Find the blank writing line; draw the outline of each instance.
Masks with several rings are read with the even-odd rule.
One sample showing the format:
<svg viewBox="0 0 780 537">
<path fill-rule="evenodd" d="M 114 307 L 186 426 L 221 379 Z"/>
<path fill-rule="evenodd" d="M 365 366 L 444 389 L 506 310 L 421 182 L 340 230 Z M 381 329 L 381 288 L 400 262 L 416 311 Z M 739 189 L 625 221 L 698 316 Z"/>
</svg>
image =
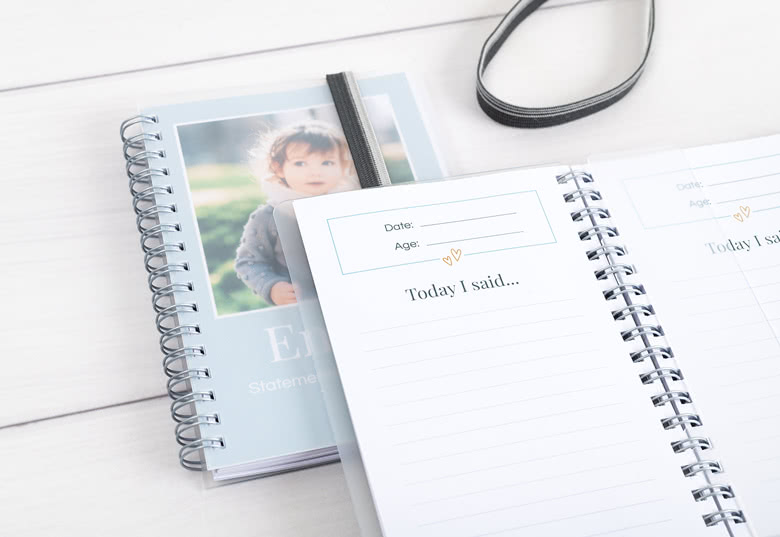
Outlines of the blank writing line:
<svg viewBox="0 0 780 537">
<path fill-rule="evenodd" d="M 740 309 L 749 308 L 757 308 L 761 309 L 759 303 L 754 303 L 752 304 L 730 307 L 719 309 L 705 310 L 692 313 L 688 315 L 695 316 L 718 313 Z"/>
<path fill-rule="evenodd" d="M 756 267 L 748 269 L 734 271 L 715 274 L 703 275 L 699 275 L 688 278 L 677 280 L 670 281 L 669 283 L 680 283 L 708 278 L 720 277 L 730 275 L 746 273 L 751 272 L 773 268 L 780 267 L 780 264 L 767 265 L 769 266 Z"/>
<path fill-rule="evenodd" d="M 620 463 L 603 466 L 594 467 L 571 472 L 567 472 L 554 475 L 549 475 L 542 478 L 527 480 L 489 488 L 472 491 L 455 495 L 437 498 L 413 504 L 413 506 L 419 506 L 442 501 L 446 501 L 488 492 L 492 492 L 520 486 L 552 480 L 564 477 L 565 478 L 575 475 L 586 473 L 611 469 L 623 466 L 643 463 L 649 460 L 648 458 L 627 461 Z"/>
<path fill-rule="evenodd" d="M 775 358 L 780 357 L 780 355 L 776 353 L 765 357 L 755 359 L 743 360 L 736 360 L 727 362 L 722 364 L 715 365 L 709 366 L 714 369 L 726 367 L 732 367 L 736 364 L 746 364 L 760 362 L 768 360 Z"/>
<path fill-rule="evenodd" d="M 512 527 L 501 530 L 478 534 L 473 535 L 472 537 L 485 537 L 531 527 L 580 518 L 587 516 L 639 506 L 644 505 L 661 502 L 663 499 L 656 499 L 646 501 L 623 505 L 605 509 L 583 513 L 576 515 L 569 516 L 536 523 Z"/>
<path fill-rule="evenodd" d="M 580 408 L 522 419 L 517 419 L 491 425 L 465 429 L 453 432 L 414 439 L 396 443 L 395 446 L 406 445 L 431 440 L 439 439 L 453 436 L 503 427 L 508 425 L 512 425 L 534 421 L 554 417 L 600 409 L 622 405 L 622 403 L 609 403 L 609 404 Z"/>
<path fill-rule="evenodd" d="M 627 530 L 641 528 L 664 523 L 669 523 L 672 519 L 665 519 L 663 520 L 655 521 L 636 525 L 624 527 L 612 530 L 601 532 L 589 534 L 581 537 L 600 537 L 600 536 L 618 533 L 622 533 Z"/>
<path fill-rule="evenodd" d="M 746 399 L 731 400 L 731 404 L 733 405 L 749 403 L 753 403 L 753 402 L 776 398 L 780 397 L 780 393 L 773 393 L 773 394 L 758 396 L 760 397 L 754 397 Z"/>
<path fill-rule="evenodd" d="M 693 334 L 699 334 L 712 332 L 717 331 L 729 330 L 735 328 L 751 326 L 760 325 L 765 325 L 774 321 L 778 320 L 779 318 L 775 318 L 771 319 L 763 319 L 758 321 L 733 325 L 721 326 L 705 330 L 698 330 L 690 332 Z"/>
<path fill-rule="evenodd" d="M 706 296 L 714 295 L 725 294 L 738 291 L 743 291 L 776 285 L 780 284 L 780 282 L 774 282 L 757 285 L 749 285 L 746 287 L 734 288 L 736 289 L 721 290 L 697 294 L 693 295 L 682 296 L 679 298 L 685 299 L 696 298 Z"/>
<path fill-rule="evenodd" d="M 733 289 L 712 291 L 708 292 L 691 295 L 684 295 L 679 297 L 682 299 L 688 299 L 714 295 L 724 295 L 728 293 L 736 292 L 741 291 L 746 291 L 750 290 L 750 287 L 742 287 Z"/>
<path fill-rule="evenodd" d="M 429 420 L 475 412 L 516 404 L 527 402 L 576 393 L 614 387 L 615 383 L 610 385 L 606 385 L 570 390 L 528 398 L 509 401 L 481 407 L 471 408 L 464 410 L 436 415 L 390 424 L 388 426 L 393 427 L 411 424 Z"/>
<path fill-rule="evenodd" d="M 752 340 L 744 341 L 728 345 L 717 345 L 709 347 L 703 348 L 700 350 L 704 351 L 717 350 L 721 350 L 734 347 L 747 345 L 749 344 L 767 341 L 776 341 L 776 337 L 771 337 L 767 338 L 764 338 Z"/>
<path fill-rule="evenodd" d="M 764 375 L 760 377 L 740 380 L 735 382 L 733 381 L 720 386 L 726 388 L 736 385 L 749 383 L 762 381 L 775 378 L 780 376 L 780 374 L 776 374 L 774 375 Z M 742 420 L 742 424 L 746 422 L 746 420 Z"/>
<path fill-rule="evenodd" d="M 754 212 L 762 212 L 771 210 L 780 209 L 780 205 L 778 205 L 776 206 L 768 207 L 759 209 L 755 209 Z"/>
<path fill-rule="evenodd" d="M 628 424 L 631 421 L 624 421 L 620 422 L 589 427 L 578 429 L 571 429 L 566 431 L 548 435 L 534 437 L 498 444 L 493 444 L 468 450 L 451 453 L 420 459 L 416 459 L 400 463 L 405 466 L 433 461 L 468 454 L 525 443 L 581 433 L 600 429 Z"/>
<path fill-rule="evenodd" d="M 751 423 L 764 420 L 771 419 L 780 418 L 780 413 L 776 414 L 773 414 L 765 416 L 756 417 L 751 419 L 746 419 L 748 420 L 742 419 L 741 422 L 742 424 L 747 423 Z M 774 377 L 780 376 L 780 375 L 774 375 Z"/>
<path fill-rule="evenodd" d="M 450 320 L 454 319 L 505 311 L 535 306 L 545 305 L 571 301 L 575 300 L 571 298 L 569 299 L 563 299 L 541 302 L 511 306 L 509 307 L 470 313 L 454 316 L 425 320 L 407 324 L 369 330 L 361 333 L 364 334 L 368 334 L 420 325 L 428 323 Z"/>
<path fill-rule="evenodd" d="M 773 440 L 775 439 L 780 438 L 780 434 L 773 434 L 768 436 L 753 438 L 749 440 L 749 443 L 762 443 L 769 440 Z"/>
<path fill-rule="evenodd" d="M 567 353 L 537 357 L 527 360 L 514 360 L 486 367 L 481 367 L 445 374 L 430 376 L 417 379 L 413 379 L 380 386 L 379 389 L 391 388 L 407 384 L 437 380 L 444 378 L 499 368 L 519 365 L 542 360 L 577 355 L 586 355 L 596 351 L 596 349 L 591 350 L 579 350 Z"/>
<path fill-rule="evenodd" d="M 420 227 L 427 227 L 441 225 L 456 223 L 478 220 L 483 219 L 493 218 L 507 216 L 517 214 L 517 212 L 512 212 L 508 213 L 471 218 L 444 222 L 433 223 L 420 225 Z"/>
<path fill-rule="evenodd" d="M 452 474 L 447 474 L 419 481 L 407 483 L 407 485 L 416 485 L 462 476 L 515 466 L 531 462 L 535 462 L 573 455 L 620 446 L 631 444 L 636 444 L 640 440 L 628 440 L 610 444 L 594 446 L 587 448 L 560 453 L 552 455 L 548 455 L 497 465 L 490 466 L 468 471 Z"/>
<path fill-rule="evenodd" d="M 718 201 L 717 204 L 732 203 L 730 202 L 740 201 L 748 199 L 758 198 L 766 196 L 770 196 L 780 194 L 780 191 L 773 192 L 765 193 L 762 194 L 754 195 L 738 198 L 727 200 L 722 201 Z"/>
<path fill-rule="evenodd" d="M 621 488 L 643 484 L 655 481 L 655 479 L 645 479 L 645 480 L 629 482 L 602 488 L 587 490 L 555 497 L 547 498 L 524 503 L 511 505 L 475 513 L 462 515 L 445 519 L 442 519 L 421 524 L 419 526 L 427 526 L 484 515 L 544 503 L 575 497 L 588 494 Z"/>
<path fill-rule="evenodd" d="M 521 323 L 506 325 L 468 332 L 462 332 L 455 334 L 433 338 L 413 341 L 395 345 L 365 350 L 364 352 L 373 352 L 386 350 L 424 343 L 438 341 L 476 334 L 499 330 L 548 322 L 552 322 L 572 319 L 584 317 L 583 314 L 538 320 Z"/>
<path fill-rule="evenodd" d="M 771 456 L 757 459 L 753 459 L 753 462 L 765 462 L 780 459 L 780 455 L 773 455 Z"/>
<path fill-rule="evenodd" d="M 394 367 L 407 365 L 434 360 L 447 358 L 498 349 L 516 346 L 531 343 L 535 343 L 543 341 L 557 340 L 565 338 L 577 337 L 589 334 L 591 332 L 578 333 L 562 335 L 558 335 L 549 337 L 522 341 L 506 344 L 465 351 L 458 353 L 454 353 L 415 360 L 385 365 L 372 368 L 373 371 Z"/>
<path fill-rule="evenodd" d="M 457 242 L 469 241 L 508 235 L 515 234 L 524 233 L 523 230 L 516 231 L 482 236 L 467 238 L 452 240 L 445 241 L 434 243 L 427 244 L 426 246 L 433 246 Z"/>
<path fill-rule="evenodd" d="M 433 400 L 441 398 L 454 396 L 506 386 L 565 376 L 602 370 L 608 368 L 608 366 L 601 366 L 599 367 L 565 372 L 536 377 L 526 378 L 503 383 L 489 385 L 471 389 L 452 392 L 426 397 L 393 403 L 385 406 L 392 407 L 399 406 Z"/>
<path fill-rule="evenodd" d="M 762 175 L 758 176 L 754 176 L 740 179 L 724 181 L 717 183 L 708 183 L 707 186 L 718 186 L 722 185 L 742 182 L 760 179 L 780 175 L 780 173 L 772 173 L 770 174 Z"/>
</svg>

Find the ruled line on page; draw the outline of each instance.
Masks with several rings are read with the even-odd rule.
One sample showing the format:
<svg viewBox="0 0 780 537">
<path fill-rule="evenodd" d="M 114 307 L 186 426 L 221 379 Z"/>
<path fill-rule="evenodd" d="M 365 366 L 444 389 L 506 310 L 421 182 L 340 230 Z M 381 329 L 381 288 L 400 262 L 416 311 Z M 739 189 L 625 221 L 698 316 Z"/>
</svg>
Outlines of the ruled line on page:
<svg viewBox="0 0 780 537">
<path fill-rule="evenodd" d="M 623 466 L 643 463 L 648 461 L 648 458 L 642 458 L 619 463 L 588 468 L 580 470 L 550 475 L 540 478 L 515 482 L 499 486 L 481 489 L 449 496 L 441 497 L 423 501 L 412 504 L 412 507 L 416 507 L 444 501 L 452 500 L 484 493 L 493 492 L 500 490 L 525 486 L 561 478 L 567 478 L 571 476 L 576 475 L 593 472 L 599 472 Z"/>
<path fill-rule="evenodd" d="M 526 528 L 549 524 L 557 522 L 571 520 L 597 514 L 602 514 L 608 512 L 660 502 L 664 501 L 662 498 L 656 499 L 617 506 L 610 508 L 583 513 L 566 517 L 553 519 L 546 521 L 507 528 L 501 530 L 478 534 L 473 535 L 470 537 L 486 537 L 499 534 Z"/>
<path fill-rule="evenodd" d="M 389 364 L 372 368 L 371 371 L 375 371 L 379 370 L 407 365 L 412 365 L 418 363 L 464 355 L 498 349 L 513 347 L 526 344 L 582 336 L 591 334 L 588 332 L 579 332 L 579 333 L 556 335 L 548 337 L 528 340 L 524 340 L 507 344 L 493 346 L 456 353 L 450 353 L 443 355 Z"/>
<path fill-rule="evenodd" d="M 716 183 L 707 183 L 706 187 L 711 187 L 724 185 L 729 184 L 744 182 L 766 178 L 780 175 L 780 173 L 773 173 L 756 176 L 754 176 L 738 179 L 734 179 L 720 182 Z"/>
<path fill-rule="evenodd" d="M 726 308 L 706 310 L 693 312 L 688 315 L 693 316 L 698 316 L 717 313 L 722 313 L 722 312 L 738 310 L 738 309 L 755 308 L 761 310 L 760 303 L 755 302 L 750 304 L 739 306 L 726 307 Z"/>
<path fill-rule="evenodd" d="M 666 283 L 683 283 L 691 281 L 712 278 L 749 273 L 767 269 L 780 267 L 780 264 L 774 264 L 770 265 L 740 270 L 727 272 L 707 275 L 697 276 L 676 280 L 671 280 Z"/>
<path fill-rule="evenodd" d="M 581 408 L 571 409 L 559 412 L 536 416 L 529 418 L 512 420 L 494 424 L 430 436 L 407 440 L 393 444 L 395 446 L 400 446 L 444 438 L 481 431 L 482 431 L 544 419 L 601 409 L 610 407 L 623 406 L 623 403 L 609 403 L 607 404 Z"/>
<path fill-rule="evenodd" d="M 760 213 L 758 212 L 763 212 L 773 210 L 780 209 L 780 205 L 776 205 L 776 206 L 767 207 L 758 209 L 755 209 L 755 212 Z"/>
<path fill-rule="evenodd" d="M 769 415 L 755 417 L 748 419 L 742 419 L 741 424 L 752 423 L 769 419 L 773 419 L 780 418 L 780 413 L 777 413 Z M 780 374 L 776 375 L 773 375 L 773 377 L 778 377 Z"/>
<path fill-rule="evenodd" d="M 736 328 L 748 327 L 749 326 L 766 325 L 777 320 L 780 320 L 780 318 L 773 318 L 771 319 L 762 319 L 758 321 L 729 325 L 718 326 L 713 328 L 709 328 L 704 330 L 696 330 L 689 332 L 692 334 L 703 334 L 712 332 L 728 330 Z"/>
<path fill-rule="evenodd" d="M 501 217 L 513 215 L 517 215 L 517 212 L 508 212 L 510 213 L 505 213 L 493 215 L 489 215 L 458 220 L 441 222 L 432 223 L 419 225 L 419 227 L 429 227 L 434 226 L 451 224 L 471 221 Z"/>
<path fill-rule="evenodd" d="M 465 238 L 461 238 L 450 240 L 443 241 L 427 244 L 428 247 L 457 242 L 461 242 L 484 239 L 517 234 L 524 233 L 524 230 L 516 230 L 518 231 L 507 232 L 495 234 L 480 236 Z"/>
<path fill-rule="evenodd" d="M 776 392 L 771 394 L 748 398 L 746 399 L 730 399 L 730 404 L 733 405 L 746 404 L 764 400 L 771 399 L 780 398 L 780 392 Z"/>
<path fill-rule="evenodd" d="M 422 402 L 469 393 L 506 386 L 554 378 L 576 374 L 608 369 L 608 366 L 599 366 L 599 367 L 562 372 L 542 376 L 520 379 L 502 383 L 473 388 L 466 390 L 462 390 L 415 399 L 403 401 L 399 401 L 391 404 L 383 405 L 386 407 L 393 407 Z"/>
<path fill-rule="evenodd" d="M 474 513 L 459 515 L 459 516 L 436 520 L 419 524 L 420 527 L 435 525 L 495 513 L 554 501 L 564 499 L 611 490 L 639 485 L 657 481 L 651 477 L 650 479 L 639 480 L 615 485 L 582 491 L 574 493 L 517 504 L 502 507 Z"/>
<path fill-rule="evenodd" d="M 499 308 L 477 312 L 473 312 L 460 315 L 417 321 L 417 322 L 369 330 L 361 333 L 361 335 L 371 334 L 386 331 L 403 328 L 407 328 L 430 323 L 482 315 L 486 314 L 537 306 L 574 301 L 573 297 L 548 301 L 533 303 L 517 305 L 503 308 Z"/>
<path fill-rule="evenodd" d="M 436 460 L 440 460 L 452 457 L 475 453 L 493 449 L 535 441 L 542 440 L 575 434 L 624 425 L 631 423 L 630 421 L 623 421 L 614 423 L 598 425 L 579 429 L 571 429 L 566 431 L 548 435 L 528 438 L 497 444 L 491 444 L 477 448 L 420 459 L 415 459 L 408 461 L 399 463 L 403 466 L 430 462 Z"/>
<path fill-rule="evenodd" d="M 760 198 L 766 196 L 771 196 L 780 194 L 780 191 L 774 191 L 776 192 L 771 192 L 753 195 L 737 198 L 726 200 L 721 201 L 717 201 L 716 204 L 722 204 L 745 200 L 750 199 Z"/>
<path fill-rule="evenodd" d="M 770 337 L 766 338 L 762 338 L 753 340 L 743 341 L 737 343 L 726 345 L 717 345 L 709 347 L 705 347 L 700 350 L 702 351 L 713 351 L 727 349 L 737 347 L 741 347 L 749 344 L 762 342 L 769 341 L 777 341 L 777 337 Z"/>
<path fill-rule="evenodd" d="M 616 384 L 605 385 L 571 390 L 522 399 L 508 401 L 486 406 L 471 408 L 464 410 L 452 412 L 419 418 L 412 419 L 407 421 L 388 424 L 389 427 L 395 427 L 437 419 L 487 410 L 517 404 L 536 401 L 566 395 L 604 389 L 618 386 Z"/>
<path fill-rule="evenodd" d="M 468 332 L 460 332 L 456 334 L 451 334 L 434 338 L 418 340 L 403 343 L 389 346 L 370 349 L 364 349 L 364 352 L 375 352 L 394 349 L 408 346 L 437 341 L 448 340 L 459 337 L 506 329 L 545 323 L 548 322 L 555 322 L 585 317 L 584 314 L 575 315 L 538 320 L 495 327 Z"/>
<path fill-rule="evenodd" d="M 731 381 L 725 384 L 722 384 L 721 387 L 726 388 L 736 385 L 746 384 L 768 380 L 780 377 L 780 373 L 772 375 L 765 375 L 758 377 L 744 379 L 736 381 Z"/>
<path fill-rule="evenodd" d="M 740 287 L 732 289 L 721 290 L 715 291 L 709 291 L 704 293 L 700 293 L 691 295 L 682 295 L 678 296 L 679 299 L 684 300 L 695 298 L 698 298 L 706 296 L 719 295 L 724 295 L 730 293 L 741 291 L 748 291 L 751 289 L 748 285 L 747 287 Z"/>
<path fill-rule="evenodd" d="M 681 296 L 678 298 L 685 299 L 696 298 L 706 296 L 716 295 L 729 293 L 739 291 L 744 291 L 766 287 L 780 284 L 780 282 L 771 282 L 769 283 L 754 285 L 747 284 L 749 286 L 731 289 L 702 293 L 693 295 Z"/>
<path fill-rule="evenodd" d="M 774 353 L 774 354 L 760 358 L 755 359 L 743 360 L 735 360 L 720 364 L 708 366 L 713 369 L 717 369 L 727 367 L 732 367 L 735 365 L 740 365 L 745 364 L 756 363 L 769 360 L 780 357 L 780 354 Z"/>
<path fill-rule="evenodd" d="M 579 537 L 598 537 L 618 533 L 622 533 L 628 530 L 643 528 L 655 525 L 671 522 L 673 519 L 662 519 L 664 520 L 653 521 L 645 523 L 619 528 L 612 530 L 608 530 L 603 532 L 593 533 Z"/>
<path fill-rule="evenodd" d="M 526 360 L 515 360 L 487 366 L 449 373 L 407 380 L 391 384 L 382 385 L 377 388 L 379 389 L 394 388 L 400 386 L 420 382 L 424 382 L 462 375 L 477 372 L 481 372 L 498 368 L 507 367 L 525 364 L 543 360 L 548 360 L 576 355 L 583 356 L 597 352 L 597 348 L 592 350 L 576 351 L 565 353 L 536 357 Z"/>
<path fill-rule="evenodd" d="M 775 454 L 770 456 L 756 459 L 752 459 L 752 462 L 765 462 L 777 460 L 780 460 L 780 455 Z M 777 416 L 773 416 L 771 417 L 775 417 Z"/>
<path fill-rule="evenodd" d="M 443 475 L 423 480 L 406 483 L 407 486 L 412 486 L 448 479 L 460 477 L 467 475 L 516 466 L 532 462 L 536 462 L 585 453 L 596 450 L 600 450 L 614 447 L 638 443 L 640 440 L 627 440 L 609 444 L 601 445 L 555 454 L 531 458 L 498 465 L 489 466 L 467 471 Z"/>
<path fill-rule="evenodd" d="M 766 436 L 758 437 L 754 437 L 749 440 L 748 443 L 763 443 L 770 440 L 780 439 L 780 433 L 778 434 L 771 434 Z"/>
</svg>

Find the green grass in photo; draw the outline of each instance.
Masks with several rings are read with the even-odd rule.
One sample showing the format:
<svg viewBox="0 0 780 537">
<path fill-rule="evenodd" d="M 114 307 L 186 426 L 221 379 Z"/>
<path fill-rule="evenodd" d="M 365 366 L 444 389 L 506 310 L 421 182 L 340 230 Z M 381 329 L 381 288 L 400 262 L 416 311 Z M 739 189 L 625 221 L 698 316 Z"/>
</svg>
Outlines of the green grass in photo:
<svg viewBox="0 0 780 537">
<path fill-rule="evenodd" d="M 257 182 L 245 166 L 227 164 L 194 166 L 188 169 L 188 176 L 207 265 L 218 315 L 222 315 L 261 309 L 270 305 L 255 294 L 237 277 L 234 267 L 236 252 L 245 225 L 252 211 L 266 201 Z"/>
</svg>

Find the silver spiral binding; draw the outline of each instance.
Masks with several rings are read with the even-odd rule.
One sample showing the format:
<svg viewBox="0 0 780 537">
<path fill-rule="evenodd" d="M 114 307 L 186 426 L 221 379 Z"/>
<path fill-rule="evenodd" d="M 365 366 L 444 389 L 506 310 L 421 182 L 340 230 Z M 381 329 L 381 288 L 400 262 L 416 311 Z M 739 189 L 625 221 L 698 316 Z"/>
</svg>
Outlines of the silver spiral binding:
<svg viewBox="0 0 780 537">
<path fill-rule="evenodd" d="M 664 340 L 664 329 L 654 322 L 656 309 L 651 305 L 641 302 L 646 293 L 643 285 L 629 281 L 638 272 L 634 266 L 619 260 L 629 254 L 625 247 L 611 241 L 620 235 L 618 229 L 610 224 L 611 214 L 607 208 L 593 204 L 603 200 L 601 192 L 595 188 L 593 175 L 573 169 L 557 177 L 558 184 L 574 186 L 562 195 L 566 203 L 578 203 L 578 208 L 570 213 L 572 221 L 587 226 L 579 232 L 580 241 L 593 241 L 594 246 L 586 250 L 587 259 L 602 264 L 594 272 L 597 279 L 614 285 L 603 292 L 604 298 L 610 303 L 620 304 L 611 311 L 614 321 L 631 324 L 620 333 L 624 341 L 634 346 L 629 355 L 632 361 L 650 368 L 639 375 L 642 384 L 659 386 L 661 391 L 650 397 L 654 407 L 667 408 L 672 414 L 659 420 L 664 430 L 677 430 L 685 437 L 671 443 L 672 450 L 678 454 L 689 453 L 695 461 L 680 467 L 685 477 L 704 479 L 705 485 L 691 491 L 695 502 L 713 501 L 715 510 L 702 516 L 706 526 L 724 525 L 730 535 L 734 536 L 732 524 L 746 523 L 744 512 L 724 504 L 736 497 L 731 486 L 715 482 L 724 469 L 718 461 L 707 459 L 704 453 L 713 448 L 709 438 L 694 435 L 693 431 L 703 424 L 698 414 L 685 411 L 685 406 L 694 404 L 691 394 L 679 385 L 683 380 L 682 370 L 669 365 L 674 357 L 671 347 L 659 343 Z"/>
<path fill-rule="evenodd" d="M 179 254 L 186 251 L 186 244 L 174 238 L 181 232 L 181 225 L 160 216 L 175 214 L 178 209 L 171 199 L 173 188 L 164 182 L 170 171 L 164 165 L 165 151 L 149 147 L 162 140 L 161 133 L 152 132 L 159 119 L 148 115 L 138 115 L 123 122 L 120 128 L 130 192 L 144 258 L 144 266 L 148 273 L 148 285 L 152 293 L 152 304 L 156 315 L 155 324 L 160 335 L 159 346 L 164 356 L 163 367 L 167 378 L 167 392 L 172 400 L 171 415 L 176 422 L 175 439 L 180 446 L 179 459 L 183 467 L 192 470 L 205 470 L 204 450 L 225 448 L 225 439 L 220 436 L 202 436 L 207 427 L 210 432 L 220 421 L 218 413 L 198 414 L 195 407 L 217 400 L 213 391 L 194 391 L 191 384 L 193 380 L 203 381 L 211 378 L 210 368 L 201 365 L 206 355 L 205 347 L 193 343 L 201 335 L 199 323 L 192 321 L 198 312 L 198 306 L 192 299 L 194 287 L 193 282 L 171 277 L 175 273 L 186 273 L 190 270 L 187 262 L 170 260 L 171 254 Z"/>
</svg>

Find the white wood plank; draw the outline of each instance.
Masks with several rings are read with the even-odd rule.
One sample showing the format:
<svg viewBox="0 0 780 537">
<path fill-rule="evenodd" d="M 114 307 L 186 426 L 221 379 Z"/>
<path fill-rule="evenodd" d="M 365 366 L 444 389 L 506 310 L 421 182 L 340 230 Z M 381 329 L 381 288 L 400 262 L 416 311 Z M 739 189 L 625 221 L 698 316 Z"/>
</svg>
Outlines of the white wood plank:
<svg viewBox="0 0 780 537">
<path fill-rule="evenodd" d="M 422 78 L 430 94 L 429 118 L 439 136 L 445 160 L 453 174 L 550 162 L 579 162 L 590 154 L 679 145 L 694 145 L 773 133 L 780 127 L 780 77 L 762 63 L 767 50 L 780 50 L 780 37 L 772 24 L 780 15 L 780 4 L 766 2 L 741 10 L 729 10 L 726 0 L 659 0 L 659 24 L 656 48 L 648 71 L 634 92 L 616 106 L 593 117 L 561 127 L 542 130 L 513 130 L 493 123 L 482 114 L 474 100 L 474 70 L 480 45 L 497 20 L 485 20 L 290 50 L 0 94 L 0 159 L 3 163 L 0 211 L 6 256 L 0 270 L 4 382 L 0 395 L 0 425 L 162 394 L 160 358 L 126 185 L 117 133 L 120 120 L 134 113 L 136 101 L 151 103 L 224 93 L 226 88 L 256 85 L 257 73 L 275 73 L 279 80 L 294 80 L 348 68 L 359 72 L 407 70 Z M 541 12 L 507 45 L 505 70 L 494 69 L 490 77 L 498 91 L 529 101 L 568 98 L 601 88 L 609 81 L 602 74 L 627 69 L 637 46 L 626 33 L 638 19 L 638 2 L 628 0 L 618 3 L 597 2 Z M 515 89 L 548 87 L 546 94 Z"/>
<path fill-rule="evenodd" d="M 392 2 L 353 0 L 332 0 L 328 2 L 296 2 L 274 1 L 252 2 L 229 0 L 217 3 L 206 0 L 99 2 L 80 0 L 65 3 L 48 0 L 35 0 L 31 2 L 14 2 L 5 7 L 0 32 L 0 50 L 15 52 L 0 55 L 0 72 L 4 73 L 2 87 L 14 87 L 233 55 L 312 43 L 498 14 L 508 10 L 514 0 L 471 0 L 467 2 L 454 2 L 447 0 L 396 0 Z"/>
<path fill-rule="evenodd" d="M 162 2 L 151 0 L 100 2 L 79 0 L 65 4 L 51 0 L 37 0 L 30 2 L 16 2 L 7 6 L 0 21 L 0 49 L 14 53 L 0 55 L 0 72 L 4 72 L 0 90 L 73 79 L 286 48 L 354 37 L 504 14 L 516 0 L 470 0 L 466 2 L 453 2 L 446 0 L 396 0 L 392 2 L 355 0 L 336 0 L 304 3 L 277 1 L 251 2 L 228 0 L 216 4 L 207 0 L 177 0 Z M 593 0 L 549 0 L 543 8 L 554 7 Z M 268 80 L 265 75 L 255 79 Z"/>
<path fill-rule="evenodd" d="M 0 489 L 0 533 L 17 537 L 49 535 L 136 537 L 142 535 L 184 535 L 194 537 L 212 537 L 216 535 L 249 535 L 275 537 L 357 536 L 358 532 L 340 465 L 335 464 L 268 478 L 206 489 L 202 474 L 184 471 L 178 465 L 168 423 L 166 400 L 147 402 L 0 430 L 0 457 L 4 460 L 3 485 Z"/>
</svg>

